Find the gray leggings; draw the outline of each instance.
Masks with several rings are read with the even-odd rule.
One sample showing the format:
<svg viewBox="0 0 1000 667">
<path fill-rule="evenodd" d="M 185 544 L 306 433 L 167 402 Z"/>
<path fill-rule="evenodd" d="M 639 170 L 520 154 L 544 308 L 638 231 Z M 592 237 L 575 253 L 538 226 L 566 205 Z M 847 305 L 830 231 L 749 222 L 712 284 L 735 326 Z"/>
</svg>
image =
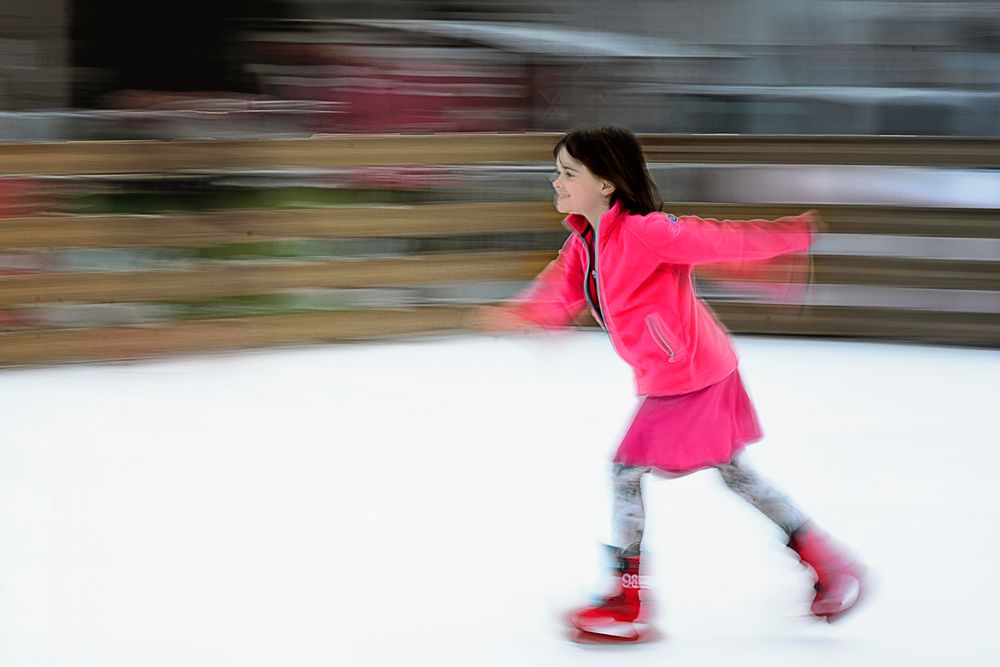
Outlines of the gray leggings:
<svg viewBox="0 0 1000 667">
<path fill-rule="evenodd" d="M 748 502 L 790 535 L 806 523 L 807 518 L 786 496 L 779 492 L 737 456 L 729 463 L 716 467 L 727 487 Z M 645 514 L 642 493 L 642 479 L 652 469 L 648 467 L 632 466 L 615 463 L 612 472 L 614 493 L 613 544 L 626 555 L 638 555 L 645 524 Z"/>
</svg>

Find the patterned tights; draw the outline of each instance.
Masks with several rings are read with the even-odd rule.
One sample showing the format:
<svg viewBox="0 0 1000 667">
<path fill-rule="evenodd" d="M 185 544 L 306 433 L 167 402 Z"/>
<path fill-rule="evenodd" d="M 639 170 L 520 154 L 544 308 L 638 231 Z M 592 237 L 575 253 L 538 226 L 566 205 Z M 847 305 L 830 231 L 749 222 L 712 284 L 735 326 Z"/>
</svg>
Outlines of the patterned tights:
<svg viewBox="0 0 1000 667">
<path fill-rule="evenodd" d="M 717 467 L 726 486 L 757 509 L 782 529 L 789 536 L 807 522 L 807 518 L 788 498 L 773 487 L 737 456 L 729 463 Z M 642 479 L 652 469 L 648 467 L 632 466 L 614 463 L 612 473 L 614 494 L 613 545 L 625 555 L 638 555 L 645 525 L 645 513 L 642 495 Z"/>
</svg>

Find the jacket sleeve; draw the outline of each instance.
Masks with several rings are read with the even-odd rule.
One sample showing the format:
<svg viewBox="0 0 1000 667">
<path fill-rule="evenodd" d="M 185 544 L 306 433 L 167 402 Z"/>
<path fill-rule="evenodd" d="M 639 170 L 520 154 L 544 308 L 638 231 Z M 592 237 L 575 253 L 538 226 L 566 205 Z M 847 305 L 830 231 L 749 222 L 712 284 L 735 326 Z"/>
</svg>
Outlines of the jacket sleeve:
<svg viewBox="0 0 1000 667">
<path fill-rule="evenodd" d="M 693 265 L 709 263 L 762 260 L 786 253 L 804 251 L 810 246 L 815 222 L 811 212 L 772 220 L 757 219 L 741 221 L 655 214 L 649 217 L 641 231 L 642 239 L 654 254 L 665 262 Z"/>
<path fill-rule="evenodd" d="M 530 286 L 516 296 L 505 307 L 519 317 L 543 327 L 554 328 L 568 325 L 580 314 L 586 304 L 583 288 L 585 268 L 574 238 L 570 236 L 563 245 L 558 255 L 534 280 Z"/>
</svg>

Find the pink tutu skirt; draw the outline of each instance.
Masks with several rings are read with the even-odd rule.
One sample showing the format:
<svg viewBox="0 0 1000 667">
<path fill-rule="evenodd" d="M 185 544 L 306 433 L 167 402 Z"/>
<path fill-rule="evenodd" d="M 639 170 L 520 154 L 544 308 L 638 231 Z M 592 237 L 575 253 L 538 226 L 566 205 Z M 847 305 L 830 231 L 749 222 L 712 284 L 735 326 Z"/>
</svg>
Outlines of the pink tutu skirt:
<svg viewBox="0 0 1000 667">
<path fill-rule="evenodd" d="M 614 462 L 635 466 L 648 466 L 672 473 L 687 473 L 703 468 L 727 463 L 746 445 L 760 439 L 762 434 L 755 409 L 743 385 L 738 371 L 734 371 L 731 375 L 717 383 L 690 393 L 672 396 L 648 396 L 643 398 L 629 428 L 614 457 Z"/>
</svg>

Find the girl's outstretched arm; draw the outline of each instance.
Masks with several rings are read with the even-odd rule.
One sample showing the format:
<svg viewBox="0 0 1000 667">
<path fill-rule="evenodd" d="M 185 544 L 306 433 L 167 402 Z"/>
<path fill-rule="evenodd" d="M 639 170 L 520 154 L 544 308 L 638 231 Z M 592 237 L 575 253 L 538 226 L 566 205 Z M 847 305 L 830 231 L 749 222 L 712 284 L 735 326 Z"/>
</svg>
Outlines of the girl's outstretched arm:
<svg viewBox="0 0 1000 667">
<path fill-rule="evenodd" d="M 532 282 L 529 286 L 504 305 L 481 311 L 478 320 L 481 327 L 494 327 L 490 330 L 514 330 L 531 327 L 557 328 L 571 324 L 586 306 L 583 290 L 585 268 L 579 242 L 571 236 L 567 238 L 556 259 L 549 263 Z M 498 311 L 506 311 L 502 316 Z"/>
<path fill-rule="evenodd" d="M 750 220 L 720 220 L 695 216 L 651 215 L 636 233 L 655 255 L 667 262 L 690 265 L 725 262 L 763 260 L 786 253 L 806 251 L 811 244 L 813 236 L 822 223 L 814 210 L 799 215 L 783 217 L 773 220 L 756 219 Z"/>
<path fill-rule="evenodd" d="M 477 330 L 490 333 L 505 333 L 531 330 L 537 328 L 535 324 L 518 316 L 510 308 L 501 306 L 483 306 L 475 309 L 468 322 L 468 326 Z"/>
</svg>

